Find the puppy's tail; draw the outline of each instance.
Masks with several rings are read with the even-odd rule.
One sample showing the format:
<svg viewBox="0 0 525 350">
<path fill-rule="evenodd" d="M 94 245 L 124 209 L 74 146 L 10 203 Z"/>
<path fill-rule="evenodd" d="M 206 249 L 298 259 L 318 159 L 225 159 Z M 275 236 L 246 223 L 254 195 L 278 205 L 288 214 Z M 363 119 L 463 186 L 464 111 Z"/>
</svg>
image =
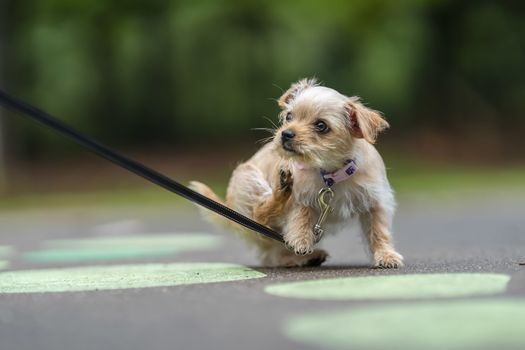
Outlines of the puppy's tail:
<svg viewBox="0 0 525 350">
<path fill-rule="evenodd" d="M 237 227 L 234 223 L 228 219 L 212 211 L 200 206 L 198 206 L 201 216 L 206 220 L 212 223 L 223 227 L 227 229 L 231 229 Z M 211 189 L 206 185 L 202 183 L 195 181 L 191 181 L 189 187 L 193 190 L 223 205 L 227 206 L 227 204 Z"/>
</svg>

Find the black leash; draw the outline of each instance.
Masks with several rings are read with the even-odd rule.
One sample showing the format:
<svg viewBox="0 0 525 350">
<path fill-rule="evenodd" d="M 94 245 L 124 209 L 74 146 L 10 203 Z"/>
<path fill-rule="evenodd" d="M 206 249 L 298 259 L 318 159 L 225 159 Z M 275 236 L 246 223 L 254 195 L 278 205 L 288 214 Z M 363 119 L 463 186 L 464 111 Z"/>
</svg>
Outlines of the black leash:
<svg viewBox="0 0 525 350">
<path fill-rule="evenodd" d="M 156 171 L 113 150 L 88 137 L 83 135 L 67 124 L 44 112 L 20 100 L 11 96 L 2 90 L 0 90 L 0 104 L 9 109 L 11 109 L 47 126 L 67 137 L 96 154 L 112 162 L 117 165 L 126 169 L 167 190 L 179 195 L 235 222 L 260 234 L 278 241 L 283 242 L 282 236 L 276 232 L 227 207 L 200 194 Z"/>
</svg>

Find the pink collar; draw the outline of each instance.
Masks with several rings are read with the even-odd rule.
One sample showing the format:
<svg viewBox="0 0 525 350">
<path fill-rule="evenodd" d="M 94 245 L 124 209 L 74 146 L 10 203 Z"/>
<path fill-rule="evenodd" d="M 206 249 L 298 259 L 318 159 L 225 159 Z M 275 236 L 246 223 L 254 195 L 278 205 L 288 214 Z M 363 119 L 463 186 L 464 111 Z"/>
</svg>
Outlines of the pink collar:
<svg viewBox="0 0 525 350">
<path fill-rule="evenodd" d="M 331 173 L 329 173 L 322 169 L 320 171 L 321 177 L 323 181 L 327 187 L 331 187 L 338 183 L 346 180 L 353 175 L 354 175 L 357 170 L 357 166 L 355 161 L 352 159 L 350 159 L 345 162 L 345 166 Z M 306 165 L 295 161 L 296 167 L 300 170 L 307 170 L 308 168 Z"/>
<path fill-rule="evenodd" d="M 340 182 L 344 181 L 351 177 L 357 171 L 357 167 L 356 162 L 352 159 L 350 159 L 345 162 L 345 166 L 331 173 L 329 173 L 322 169 L 320 171 L 321 176 L 324 182 L 327 187 L 331 187 L 336 184 Z"/>
</svg>

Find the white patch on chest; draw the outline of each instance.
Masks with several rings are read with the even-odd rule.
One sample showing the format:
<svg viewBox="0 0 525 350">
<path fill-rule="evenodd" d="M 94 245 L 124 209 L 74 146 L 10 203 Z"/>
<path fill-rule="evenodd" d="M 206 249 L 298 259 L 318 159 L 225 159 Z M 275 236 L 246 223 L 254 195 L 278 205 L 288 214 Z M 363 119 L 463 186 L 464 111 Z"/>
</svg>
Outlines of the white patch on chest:
<svg viewBox="0 0 525 350">
<path fill-rule="evenodd" d="M 357 184 L 349 179 L 332 187 L 334 194 L 334 198 L 330 204 L 335 210 L 328 216 L 328 222 L 335 224 L 349 219 L 357 214 L 370 211 L 375 195 L 370 190 Z M 295 201 L 303 205 L 314 209 L 318 216 L 320 209 L 318 203 L 318 197 L 319 191 L 325 186 L 320 176 L 316 171 L 308 170 L 303 170 L 294 183 L 293 193 Z"/>
</svg>

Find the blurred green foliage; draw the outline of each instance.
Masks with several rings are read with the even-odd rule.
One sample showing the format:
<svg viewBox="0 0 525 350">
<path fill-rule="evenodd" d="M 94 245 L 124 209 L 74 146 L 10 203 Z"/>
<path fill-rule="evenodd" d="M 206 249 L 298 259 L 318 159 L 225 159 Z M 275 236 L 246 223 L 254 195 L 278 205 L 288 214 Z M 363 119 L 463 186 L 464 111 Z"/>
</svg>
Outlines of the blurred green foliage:
<svg viewBox="0 0 525 350">
<path fill-rule="evenodd" d="M 520 1 L 412 0 L 401 1 L 369 0 L 288 1 L 278 0 L 235 1 L 231 0 L 130 0 L 126 1 L 48 0 L 2 0 L 3 8 L 0 18 L 5 82 L 1 84 L 24 98 L 110 144 L 122 146 L 215 144 L 228 139 L 232 143 L 264 137 L 248 129 L 268 125 L 263 116 L 275 119 L 278 110 L 274 101 L 291 82 L 303 77 L 316 76 L 328 85 L 350 95 L 360 94 L 369 105 L 384 112 L 393 125 L 391 134 L 401 136 L 425 127 L 445 133 L 461 133 L 484 128 L 499 133 L 509 139 L 525 126 L 523 109 L 525 98 L 525 6 Z M 29 123 L 9 120 L 9 142 L 20 156 L 70 152 L 70 143 Z"/>
</svg>

